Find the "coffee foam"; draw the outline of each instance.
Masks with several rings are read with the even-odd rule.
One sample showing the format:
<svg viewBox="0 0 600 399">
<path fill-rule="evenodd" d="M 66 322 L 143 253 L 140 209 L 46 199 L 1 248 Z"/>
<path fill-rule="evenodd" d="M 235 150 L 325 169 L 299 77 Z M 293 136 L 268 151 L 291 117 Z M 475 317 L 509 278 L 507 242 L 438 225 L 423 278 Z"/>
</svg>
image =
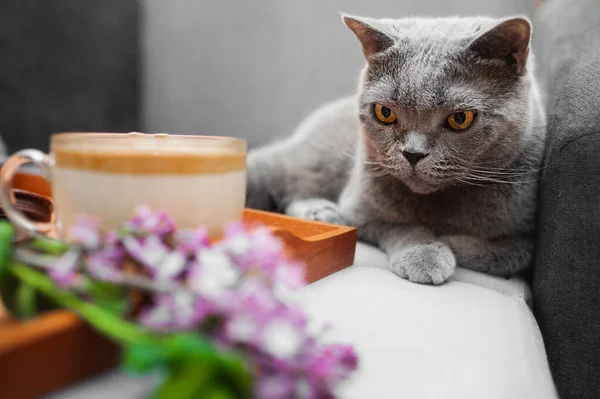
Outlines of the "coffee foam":
<svg viewBox="0 0 600 399">
<path fill-rule="evenodd" d="M 148 135 L 133 132 L 128 134 L 116 134 L 109 137 L 98 135 L 82 135 L 78 137 L 68 137 L 63 140 L 57 140 L 52 147 L 52 156 L 57 167 L 72 169 L 121 174 L 179 175 L 184 174 L 213 174 L 244 170 L 246 161 L 245 143 L 228 138 L 180 136 L 172 136 L 165 134 Z"/>
</svg>

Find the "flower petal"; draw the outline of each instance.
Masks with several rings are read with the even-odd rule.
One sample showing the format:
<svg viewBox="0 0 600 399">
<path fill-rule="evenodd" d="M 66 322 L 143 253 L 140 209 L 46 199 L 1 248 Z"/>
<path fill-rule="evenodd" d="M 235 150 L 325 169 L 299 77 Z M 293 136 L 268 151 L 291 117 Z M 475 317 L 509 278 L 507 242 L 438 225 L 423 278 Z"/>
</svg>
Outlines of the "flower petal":
<svg viewBox="0 0 600 399">
<path fill-rule="evenodd" d="M 239 314 L 230 319 L 227 324 L 225 330 L 226 337 L 230 342 L 239 343 L 249 343 L 258 341 L 259 327 L 259 323 L 253 315 L 248 313 L 246 314 Z"/>
<path fill-rule="evenodd" d="M 160 211 L 153 212 L 148 206 L 139 206 L 135 211 L 133 217 L 129 219 L 126 225 L 128 229 L 141 234 L 152 234 L 162 236 L 172 233 L 175 229 L 175 222 L 170 218 L 166 212 Z"/>
<path fill-rule="evenodd" d="M 139 319 L 141 324 L 149 328 L 160 330 L 168 328 L 173 324 L 173 299 L 169 297 L 161 297 L 154 306 L 143 310 L 140 314 Z"/>
<path fill-rule="evenodd" d="M 201 295 L 211 298 L 215 298 L 223 294 L 237 283 L 241 275 L 240 271 L 235 264 L 233 264 L 226 254 L 219 250 L 210 248 L 198 251 L 196 257 L 197 263 L 188 276 L 188 284 L 193 291 Z"/>
<path fill-rule="evenodd" d="M 64 287 L 69 286 L 75 279 L 79 264 L 79 260 L 81 255 L 81 249 L 77 247 L 73 247 L 63 254 L 52 266 L 49 271 L 49 276 L 58 284 Z"/>
<path fill-rule="evenodd" d="M 199 229 L 182 229 L 175 232 L 174 238 L 177 250 L 181 252 L 185 255 L 192 255 L 204 248 L 208 248 L 210 244 L 207 231 L 206 229 L 201 228 Z"/>
<path fill-rule="evenodd" d="M 172 279 L 176 277 L 182 273 L 186 265 L 186 259 L 180 252 L 172 251 L 164 256 L 161 262 L 160 266 L 157 267 L 155 273 L 155 279 L 160 280 L 167 280 Z"/>
<path fill-rule="evenodd" d="M 169 249 L 157 235 L 150 235 L 143 238 L 136 238 L 132 236 L 126 236 L 122 237 L 122 242 L 124 247 L 132 258 L 146 267 L 155 272 L 169 252 Z"/>
<path fill-rule="evenodd" d="M 104 248 L 100 251 L 90 254 L 87 258 L 87 267 L 90 274 L 93 277 L 100 280 L 114 282 L 118 282 L 122 281 L 124 274 L 120 268 L 123 260 L 123 252 L 121 248 L 112 246 Z"/>
<path fill-rule="evenodd" d="M 102 238 L 99 229 L 100 223 L 98 219 L 87 217 L 80 217 L 70 228 L 68 232 L 68 237 L 71 242 L 80 243 L 86 250 L 93 250 L 99 248 L 102 242 Z"/>
<path fill-rule="evenodd" d="M 290 376 L 278 374 L 268 375 L 258 379 L 256 390 L 257 397 L 263 399 L 282 399 L 289 398 L 293 391 L 294 385 Z"/>
<path fill-rule="evenodd" d="M 278 358 L 289 358 L 295 356 L 299 351 L 303 342 L 303 335 L 293 324 L 285 320 L 273 320 L 263 332 L 262 343 L 263 349 L 268 353 Z"/>
<path fill-rule="evenodd" d="M 173 305 L 174 323 L 174 327 L 178 329 L 187 329 L 193 327 L 194 324 L 198 322 L 198 317 L 199 313 L 197 312 L 195 295 L 185 291 L 180 291 L 173 294 Z"/>
</svg>

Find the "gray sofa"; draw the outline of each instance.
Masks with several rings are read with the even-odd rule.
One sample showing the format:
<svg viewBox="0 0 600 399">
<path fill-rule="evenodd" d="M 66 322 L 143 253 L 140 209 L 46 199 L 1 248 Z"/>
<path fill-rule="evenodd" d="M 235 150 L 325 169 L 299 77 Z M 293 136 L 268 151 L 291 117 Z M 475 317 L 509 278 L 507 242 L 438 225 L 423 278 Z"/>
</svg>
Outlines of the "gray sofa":
<svg viewBox="0 0 600 399">
<path fill-rule="evenodd" d="M 562 398 L 600 398 L 600 0 L 547 0 L 539 10 L 534 21 L 537 64 L 545 91 L 549 126 L 545 168 L 541 182 L 538 221 L 539 227 L 537 257 L 533 278 L 534 312 L 543 335 L 550 365 L 557 388 Z"/>
<path fill-rule="evenodd" d="M 534 312 L 543 336 L 552 375 L 561 399 L 600 398 L 600 136 L 600 0 L 546 0 L 536 13 L 534 20 L 534 45 L 537 69 L 545 94 L 549 124 L 548 147 L 540 188 L 538 250 L 531 279 Z M 43 41 L 27 53 L 13 44 L 7 42 L 8 53 L 0 54 L 0 87 L 6 88 L 0 96 L 0 131 L 11 150 L 26 147 L 46 148 L 48 132 L 78 129 L 116 131 L 134 130 L 139 128 L 137 82 L 139 68 L 138 11 L 135 1 L 113 0 L 94 3 L 94 7 L 77 9 L 76 1 L 52 1 L 55 8 L 61 3 L 74 13 L 59 15 L 57 19 L 80 19 L 83 12 L 85 24 L 75 24 L 79 40 L 64 43 L 56 52 L 48 52 L 46 47 L 53 44 Z M 32 35 L 23 24 L 35 24 L 36 20 L 15 26 L 13 20 L 21 17 L 21 10 L 35 2 L 28 0 L 11 0 L 0 18 L 0 35 L 18 30 Z M 69 69 L 51 67 L 45 56 L 56 64 L 74 54 L 81 58 L 87 74 L 72 74 Z M 18 86 L 22 66 L 32 62 L 38 67 Z M 55 79 L 58 86 L 66 88 L 63 93 L 44 89 L 47 78 Z M 63 38 L 64 31 L 42 26 L 47 34 Z M 109 25 L 113 34 L 96 37 L 92 30 L 105 31 Z M 57 97 L 28 101 L 40 93 Z M 23 40 L 33 40 L 31 36 L 24 36 Z"/>
</svg>

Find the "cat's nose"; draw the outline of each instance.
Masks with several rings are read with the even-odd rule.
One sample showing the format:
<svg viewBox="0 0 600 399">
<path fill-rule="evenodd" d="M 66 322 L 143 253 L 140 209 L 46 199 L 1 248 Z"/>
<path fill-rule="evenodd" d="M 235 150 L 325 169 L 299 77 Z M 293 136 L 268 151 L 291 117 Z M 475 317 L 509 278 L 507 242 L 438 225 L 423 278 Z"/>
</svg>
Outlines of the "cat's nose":
<svg viewBox="0 0 600 399">
<path fill-rule="evenodd" d="M 428 154 L 425 153 L 415 152 L 401 151 L 404 156 L 412 166 L 416 165 L 419 161 L 426 157 Z"/>
</svg>

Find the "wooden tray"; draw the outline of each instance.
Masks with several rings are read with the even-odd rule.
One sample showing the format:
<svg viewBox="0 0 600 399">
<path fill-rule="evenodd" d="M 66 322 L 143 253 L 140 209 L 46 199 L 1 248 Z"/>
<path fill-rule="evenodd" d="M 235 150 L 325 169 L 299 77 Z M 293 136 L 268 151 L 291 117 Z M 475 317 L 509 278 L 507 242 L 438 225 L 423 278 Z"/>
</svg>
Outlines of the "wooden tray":
<svg viewBox="0 0 600 399">
<path fill-rule="evenodd" d="M 302 220 L 283 215 L 249 209 L 245 209 L 244 220 L 251 223 L 262 223 L 272 228 L 276 236 L 283 240 L 289 255 L 293 258 L 303 261 L 306 266 L 306 275 L 308 284 L 314 282 L 353 264 L 357 237 L 356 229 L 337 225 Z"/>
<path fill-rule="evenodd" d="M 4 312 L 0 302 L 0 398 L 21 399 L 37 398 L 66 387 L 88 377 L 93 376 L 108 370 L 117 364 L 119 352 L 117 347 L 109 341 L 96 333 L 75 315 L 66 311 L 54 311 L 25 322 L 14 321 Z M 278 214 L 247 209 L 244 214 L 244 220 L 251 223 L 259 223 L 271 227 L 276 235 L 282 239 L 290 256 L 305 263 L 308 283 L 319 280 L 353 264 L 357 235 L 354 228 L 301 220 Z M 38 176 L 22 174 L 15 179 L 15 188 L 31 191 L 47 197 L 51 196 L 50 188 L 45 180 Z"/>
</svg>

